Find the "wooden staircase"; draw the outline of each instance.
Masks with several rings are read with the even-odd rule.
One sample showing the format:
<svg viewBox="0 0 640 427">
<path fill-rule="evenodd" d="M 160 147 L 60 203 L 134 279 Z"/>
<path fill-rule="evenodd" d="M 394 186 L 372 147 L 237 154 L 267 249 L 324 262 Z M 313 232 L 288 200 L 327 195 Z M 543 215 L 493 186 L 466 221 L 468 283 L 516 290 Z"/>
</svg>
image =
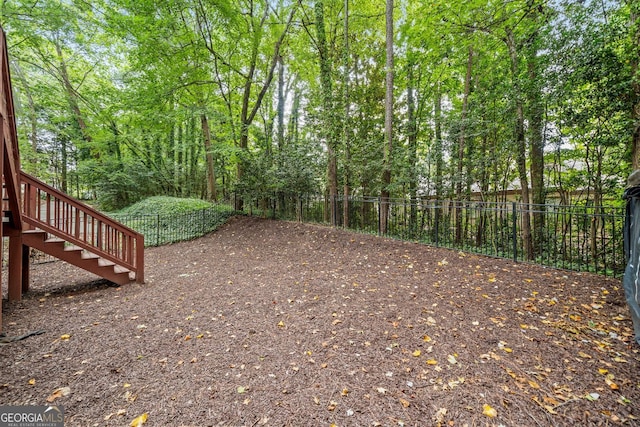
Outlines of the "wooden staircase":
<svg viewBox="0 0 640 427">
<path fill-rule="evenodd" d="M 23 234 L 23 244 L 29 247 L 36 249 L 81 268 L 94 273 L 114 283 L 122 285 L 131 281 L 130 274 L 130 270 L 115 263 L 90 252 L 78 246 L 68 244 L 65 240 L 52 236 L 41 230 L 26 230 Z"/>
<path fill-rule="evenodd" d="M 0 172 L 2 176 L 2 226 L 0 230 L 0 256 L 4 251 L 3 237 L 8 237 L 8 293 L 9 301 L 19 300 L 29 287 L 29 274 L 30 248 L 34 248 L 121 285 L 134 279 L 139 283 L 144 283 L 144 236 L 117 222 L 89 206 L 72 198 L 21 170 L 6 42 L 4 31 L 0 27 L 0 139 Z M 2 331 L 2 315 L 0 298 L 0 331 Z"/>
</svg>

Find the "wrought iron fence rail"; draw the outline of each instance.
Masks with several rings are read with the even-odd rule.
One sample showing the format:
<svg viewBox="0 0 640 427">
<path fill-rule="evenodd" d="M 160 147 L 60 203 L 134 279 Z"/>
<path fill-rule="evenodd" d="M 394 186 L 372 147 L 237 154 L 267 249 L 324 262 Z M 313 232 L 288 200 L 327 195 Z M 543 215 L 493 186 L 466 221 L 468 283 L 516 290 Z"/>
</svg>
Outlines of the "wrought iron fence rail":
<svg viewBox="0 0 640 427">
<path fill-rule="evenodd" d="M 334 201 L 335 211 L 329 211 L 332 204 L 327 198 L 315 195 L 308 196 L 276 195 L 266 203 L 262 200 L 259 205 L 270 207 L 264 212 L 254 208 L 253 213 L 280 219 L 337 225 L 354 231 L 370 233 L 491 256 L 535 263 L 546 266 L 569 270 L 589 272 L 618 277 L 622 276 L 625 264 L 623 241 L 624 207 L 601 207 L 586 205 L 526 205 L 516 202 L 492 202 L 437 200 L 412 200 L 392 199 L 388 201 L 387 228 L 382 230 L 384 222 L 381 217 L 386 210 L 381 208 L 384 202 L 379 198 L 337 197 Z M 524 236 L 525 221 L 528 215 L 530 224 L 532 249 L 527 250 L 527 240 Z M 348 204 L 345 221 L 345 200 Z"/>
<path fill-rule="evenodd" d="M 584 206 L 538 205 L 525 206 L 516 202 L 488 202 L 437 200 L 388 200 L 387 230 L 382 230 L 382 201 L 378 198 L 339 197 L 334 201 L 335 209 L 332 217 L 330 200 L 322 196 L 297 196 L 280 194 L 266 199 L 245 200 L 245 213 L 278 219 L 334 225 L 362 233 L 374 234 L 436 246 L 450 248 L 483 255 L 533 263 L 556 268 L 621 277 L 625 266 L 623 242 L 624 208 Z M 146 246 L 156 246 L 174 242 L 193 239 L 213 231 L 236 213 L 229 205 L 220 205 L 196 211 L 166 215 L 113 215 L 114 218 L 144 235 Z M 527 254 L 523 230 L 525 215 L 529 215 L 532 234 L 533 252 Z M 345 199 L 347 204 L 345 221 Z"/>
</svg>

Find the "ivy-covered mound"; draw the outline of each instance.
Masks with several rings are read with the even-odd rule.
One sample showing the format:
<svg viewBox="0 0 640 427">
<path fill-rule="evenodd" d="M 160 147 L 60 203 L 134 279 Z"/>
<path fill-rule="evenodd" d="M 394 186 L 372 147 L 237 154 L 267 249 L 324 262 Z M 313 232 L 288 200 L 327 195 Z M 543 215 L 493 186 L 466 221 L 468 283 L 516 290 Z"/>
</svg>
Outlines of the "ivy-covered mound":
<svg viewBox="0 0 640 427">
<path fill-rule="evenodd" d="M 214 204 L 198 199 L 163 196 L 155 196 L 143 200 L 119 211 L 111 216 L 144 235 L 146 246 L 156 246 L 179 241 L 188 240 L 201 236 L 214 230 L 222 224 L 236 212 L 228 205 Z"/>
</svg>

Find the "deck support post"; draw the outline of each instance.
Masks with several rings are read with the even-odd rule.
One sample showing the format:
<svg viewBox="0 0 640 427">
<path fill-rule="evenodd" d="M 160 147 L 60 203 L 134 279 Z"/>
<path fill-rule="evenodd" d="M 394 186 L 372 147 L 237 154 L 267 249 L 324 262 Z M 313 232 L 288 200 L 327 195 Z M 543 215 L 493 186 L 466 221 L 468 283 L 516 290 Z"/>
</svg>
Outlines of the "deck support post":
<svg viewBox="0 0 640 427">
<path fill-rule="evenodd" d="M 8 273 L 8 293 L 9 301 L 17 301 L 21 300 L 22 294 L 22 275 L 23 269 L 22 236 L 19 231 L 16 233 L 9 233 L 9 250 Z"/>
<path fill-rule="evenodd" d="M 22 293 L 24 294 L 29 291 L 30 280 L 30 276 L 29 272 L 30 268 L 30 247 L 23 244 L 22 247 L 22 272 L 21 276 L 22 284 Z"/>
</svg>

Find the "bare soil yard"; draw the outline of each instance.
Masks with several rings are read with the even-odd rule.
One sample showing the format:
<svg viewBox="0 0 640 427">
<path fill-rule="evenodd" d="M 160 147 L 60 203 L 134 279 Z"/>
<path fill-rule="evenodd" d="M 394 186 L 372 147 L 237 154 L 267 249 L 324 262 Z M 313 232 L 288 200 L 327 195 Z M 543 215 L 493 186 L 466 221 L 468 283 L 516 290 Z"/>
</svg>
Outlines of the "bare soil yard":
<svg viewBox="0 0 640 427">
<path fill-rule="evenodd" d="M 633 344 L 631 325 L 620 281 L 483 257 L 313 225 L 236 217 L 211 235 L 191 241 L 146 250 L 146 283 L 115 287 L 61 262 L 33 266 L 31 291 L 20 303 L 4 304 L 4 330 L 9 336 L 45 328 L 46 333 L 0 347 L 0 404 L 47 404 L 47 399 L 66 408 L 66 426 L 124 426 L 143 413 L 148 415 L 145 426 L 549 426 L 640 425 L 640 349 Z"/>
</svg>

